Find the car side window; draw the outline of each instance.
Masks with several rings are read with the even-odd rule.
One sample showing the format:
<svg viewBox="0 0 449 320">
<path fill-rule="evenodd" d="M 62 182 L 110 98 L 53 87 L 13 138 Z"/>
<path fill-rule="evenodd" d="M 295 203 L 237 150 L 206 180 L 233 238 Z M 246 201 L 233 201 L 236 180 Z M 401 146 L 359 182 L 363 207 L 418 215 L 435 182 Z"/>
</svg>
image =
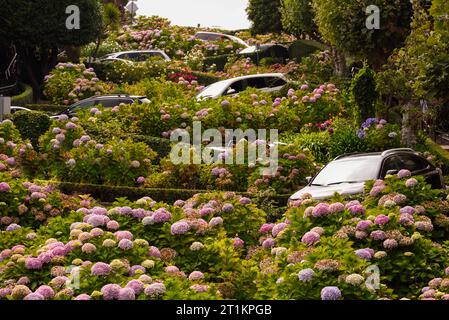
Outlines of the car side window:
<svg viewBox="0 0 449 320">
<path fill-rule="evenodd" d="M 94 100 L 89 100 L 80 103 L 71 108 L 71 111 L 75 110 L 84 109 L 92 107 L 96 104 L 96 101 Z"/>
<path fill-rule="evenodd" d="M 99 99 L 98 104 L 101 105 L 106 108 L 111 108 L 116 106 L 120 104 L 120 100 L 118 99 L 106 99 L 104 100 L 100 100 Z"/>
<path fill-rule="evenodd" d="M 267 87 L 272 88 L 280 87 L 285 85 L 286 83 L 286 81 L 281 78 L 275 77 L 267 77 L 266 80 Z"/>
<path fill-rule="evenodd" d="M 267 85 L 265 81 L 265 78 L 259 77 L 257 78 L 249 78 L 248 81 L 248 87 L 259 89 L 267 88 Z"/>
<path fill-rule="evenodd" d="M 401 155 L 400 158 L 402 164 L 402 168 L 400 169 L 406 169 L 412 172 L 418 171 L 426 169 L 429 165 L 428 162 L 421 158 L 416 156 L 410 155 Z"/>
<path fill-rule="evenodd" d="M 247 86 L 247 82 L 244 80 L 239 80 L 241 81 L 237 81 L 230 86 L 229 89 L 234 89 L 235 91 L 235 93 L 237 93 L 245 90 Z"/>
<path fill-rule="evenodd" d="M 396 170 L 398 171 L 402 169 L 401 166 L 401 162 L 398 158 L 397 156 L 393 156 L 388 158 L 384 161 L 384 163 L 381 176 L 384 177 L 386 176 L 388 171 L 392 170 Z"/>
</svg>

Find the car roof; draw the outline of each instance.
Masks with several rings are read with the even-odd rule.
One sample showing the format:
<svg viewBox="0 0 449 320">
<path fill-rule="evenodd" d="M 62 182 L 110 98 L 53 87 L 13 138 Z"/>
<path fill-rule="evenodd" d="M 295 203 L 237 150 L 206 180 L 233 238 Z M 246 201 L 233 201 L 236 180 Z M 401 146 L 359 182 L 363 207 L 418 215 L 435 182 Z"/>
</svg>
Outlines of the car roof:
<svg viewBox="0 0 449 320">
<path fill-rule="evenodd" d="M 339 156 L 334 159 L 334 161 L 341 161 L 362 158 L 383 158 L 396 154 L 408 154 L 415 155 L 419 156 L 419 153 L 412 149 L 406 148 L 399 148 L 395 149 L 391 149 L 381 152 L 359 153 L 344 154 Z"/>
<path fill-rule="evenodd" d="M 265 77 L 276 77 L 285 78 L 285 75 L 281 73 L 266 73 L 262 74 L 257 74 L 242 76 L 224 80 L 213 83 L 215 84 L 219 83 L 226 84 L 230 84 L 235 82 L 236 81 L 237 81 L 254 78 Z"/>
<path fill-rule="evenodd" d="M 156 52 L 161 53 L 166 53 L 162 50 L 158 49 L 153 49 L 149 50 L 135 50 L 123 51 L 112 53 L 110 54 L 113 55 L 119 54 L 134 53 L 152 53 Z"/>
<path fill-rule="evenodd" d="M 103 100 L 101 99 L 116 98 L 122 98 L 139 99 L 143 99 L 147 97 L 143 96 L 133 96 L 125 94 L 111 94 L 109 95 L 103 95 L 93 96 L 82 100 L 77 102 L 77 103 L 72 104 L 72 106 L 77 105 L 82 102 L 98 99 Z"/>
</svg>

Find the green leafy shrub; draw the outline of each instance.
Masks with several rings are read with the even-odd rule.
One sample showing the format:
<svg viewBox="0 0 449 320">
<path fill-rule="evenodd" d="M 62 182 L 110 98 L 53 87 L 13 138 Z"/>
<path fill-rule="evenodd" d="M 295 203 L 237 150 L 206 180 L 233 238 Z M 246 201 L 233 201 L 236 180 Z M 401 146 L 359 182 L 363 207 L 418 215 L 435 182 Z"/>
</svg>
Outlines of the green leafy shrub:
<svg viewBox="0 0 449 320">
<path fill-rule="evenodd" d="M 32 87 L 28 85 L 23 83 L 19 83 L 18 87 L 20 88 L 22 92 L 18 95 L 11 97 L 11 105 L 16 106 L 23 106 L 27 104 L 29 104 L 33 102 L 33 91 Z"/>
<path fill-rule="evenodd" d="M 359 71 L 352 81 L 350 90 L 351 90 L 353 101 L 354 99 L 354 104 L 358 107 L 359 119 L 363 119 L 372 118 L 376 116 L 375 104 L 378 98 L 378 94 L 376 90 L 376 84 L 375 75 L 374 71 L 365 64 L 363 68 Z"/>
<path fill-rule="evenodd" d="M 45 113 L 32 111 L 19 111 L 12 115 L 11 119 L 21 134 L 21 135 L 24 140 L 30 140 L 33 146 L 36 148 L 38 147 L 39 137 L 43 134 L 49 129 L 50 125 L 50 119 Z"/>
<path fill-rule="evenodd" d="M 91 97 L 91 96 L 103 94 L 108 92 L 112 89 L 111 85 L 100 81 L 92 68 L 87 69 L 83 64 L 59 63 L 46 78 L 45 82 L 44 95 L 50 99 L 53 104 L 62 104 L 67 105 L 74 102 Z"/>
</svg>

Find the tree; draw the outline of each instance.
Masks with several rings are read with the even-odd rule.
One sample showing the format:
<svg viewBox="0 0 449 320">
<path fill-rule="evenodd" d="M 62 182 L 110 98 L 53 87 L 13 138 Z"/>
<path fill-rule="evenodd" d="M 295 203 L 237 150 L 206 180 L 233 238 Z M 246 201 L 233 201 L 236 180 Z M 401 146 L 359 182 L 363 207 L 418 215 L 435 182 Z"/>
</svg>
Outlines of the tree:
<svg viewBox="0 0 449 320">
<path fill-rule="evenodd" d="M 290 34 L 294 35 L 298 38 L 303 38 L 308 37 L 312 39 L 319 40 L 320 38 L 317 25 L 314 20 L 314 14 L 312 6 L 311 7 L 312 0 L 282 0 L 282 4 L 280 9 L 282 20 L 282 26 L 284 31 Z"/>
<path fill-rule="evenodd" d="M 121 14 L 119 8 L 115 4 L 111 3 L 106 3 L 102 8 L 101 12 L 102 14 L 102 22 L 98 30 L 96 42 L 96 47 L 92 57 L 96 57 L 100 46 L 102 42 L 106 39 L 110 31 L 116 30 L 119 26 Z"/>
<path fill-rule="evenodd" d="M 378 96 L 376 89 L 375 73 L 370 69 L 368 65 L 365 64 L 364 66 L 357 74 L 354 78 L 351 85 L 351 90 L 352 98 L 355 104 L 358 108 L 358 112 L 359 120 L 365 121 L 367 118 L 371 118 L 375 117 L 376 113 L 375 106 Z"/>
<path fill-rule="evenodd" d="M 252 22 L 252 26 L 251 30 L 253 34 L 279 33 L 282 31 L 281 15 L 280 12 L 281 0 L 249 0 L 247 9 L 248 19 Z"/>
<path fill-rule="evenodd" d="M 350 56 L 359 59 L 367 59 L 371 67 L 377 70 L 386 62 L 389 56 L 395 48 L 402 46 L 405 39 L 410 32 L 410 23 L 412 15 L 412 8 L 410 0 L 342 0 L 338 1 L 330 0 L 312 0 L 312 6 L 315 12 L 315 20 L 318 26 L 319 31 L 325 41 L 326 41 L 334 48 L 334 52 L 341 55 Z M 366 12 L 368 7 L 374 5 L 380 8 L 380 29 L 368 29 L 366 25 L 368 16 Z M 343 66 L 338 66 L 337 70 L 341 71 Z M 340 58 L 340 64 L 344 61 Z"/>
<path fill-rule="evenodd" d="M 2 24 L 0 31 L 0 38 L 15 45 L 19 56 L 20 68 L 26 81 L 32 85 L 35 93 L 39 93 L 44 77 L 57 64 L 58 49 L 65 46 L 80 46 L 91 42 L 96 38 L 101 21 L 100 6 L 98 0 L 0 0 L 0 20 Z M 66 14 L 66 8 L 74 4 L 80 9 L 80 29 L 67 29 L 66 21 L 70 14 Z"/>
</svg>

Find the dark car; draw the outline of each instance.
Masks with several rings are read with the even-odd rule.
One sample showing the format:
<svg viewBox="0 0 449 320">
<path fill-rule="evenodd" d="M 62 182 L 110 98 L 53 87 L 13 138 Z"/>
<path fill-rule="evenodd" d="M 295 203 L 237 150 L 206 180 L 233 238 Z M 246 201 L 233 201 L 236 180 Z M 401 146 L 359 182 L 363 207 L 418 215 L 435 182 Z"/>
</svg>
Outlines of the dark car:
<svg viewBox="0 0 449 320">
<path fill-rule="evenodd" d="M 121 103 L 128 104 L 138 103 L 141 104 L 146 103 L 150 103 L 150 100 L 143 96 L 136 96 L 122 95 L 116 94 L 118 95 L 111 95 L 95 96 L 78 102 L 72 105 L 67 109 L 55 117 L 62 115 L 75 116 L 78 110 L 91 108 L 95 106 L 100 105 L 106 108 L 112 108 L 121 104 Z"/>
<path fill-rule="evenodd" d="M 413 176 L 424 176 L 427 182 L 435 189 L 441 189 L 445 188 L 442 171 L 434 166 L 426 159 L 412 149 L 393 149 L 383 152 L 348 154 L 340 156 L 335 159 L 323 168 L 314 178 L 310 178 L 307 186 L 293 195 L 290 200 L 299 200 L 303 194 L 311 194 L 313 199 L 324 199 L 332 197 L 336 193 L 344 195 L 351 195 L 363 193 L 366 180 L 383 179 L 388 175 L 392 175 L 397 174 L 400 170 L 405 169 L 409 170 Z"/>
</svg>

